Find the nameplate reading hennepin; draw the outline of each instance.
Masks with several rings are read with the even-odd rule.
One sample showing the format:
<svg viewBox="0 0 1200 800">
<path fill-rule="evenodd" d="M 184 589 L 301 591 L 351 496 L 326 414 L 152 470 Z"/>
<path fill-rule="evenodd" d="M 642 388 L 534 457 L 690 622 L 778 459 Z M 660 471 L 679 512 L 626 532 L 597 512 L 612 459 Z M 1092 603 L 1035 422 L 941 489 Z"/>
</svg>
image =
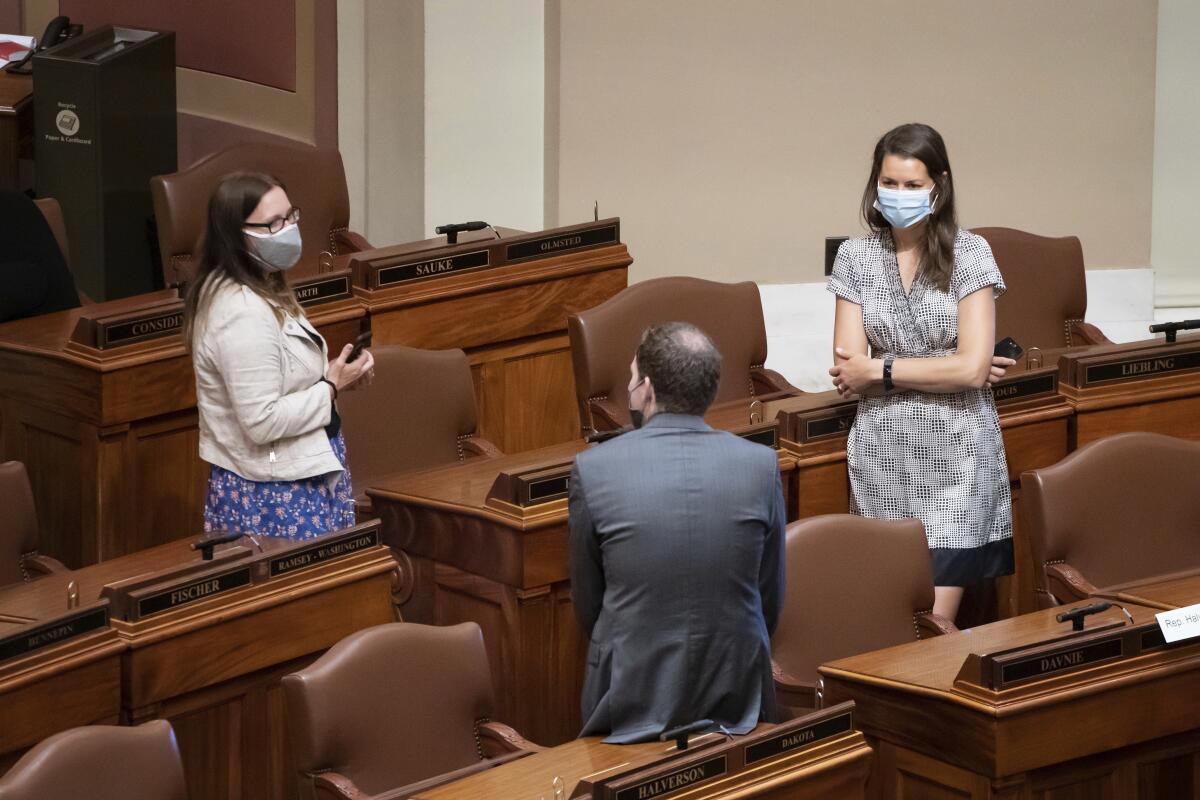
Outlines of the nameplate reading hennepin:
<svg viewBox="0 0 1200 800">
<path fill-rule="evenodd" d="M 800 728 L 787 730 L 769 738 L 745 746 L 744 763 L 748 766 L 757 762 L 805 748 L 818 742 L 853 730 L 852 712 L 847 712 Z"/>
<path fill-rule="evenodd" d="M 638 783 L 619 790 L 615 796 L 616 800 L 648 800 L 665 797 L 678 791 L 693 788 L 706 781 L 723 776 L 727 773 L 727 759 L 724 754 Z"/>
<path fill-rule="evenodd" d="M 176 334 L 182 329 L 184 313 L 180 309 L 126 320 L 111 324 L 100 323 L 97 344 L 100 349 L 114 346 L 130 344 Z"/>
<path fill-rule="evenodd" d="M 489 251 L 485 249 L 438 258 L 406 263 L 380 269 L 377 274 L 378 287 L 382 287 L 489 266 L 490 260 Z"/>
<path fill-rule="evenodd" d="M 370 530 L 339 536 L 296 552 L 275 558 L 270 561 L 270 577 L 276 577 L 340 558 L 377 546 L 379 542 L 379 528 L 374 528 Z"/>
<path fill-rule="evenodd" d="M 60 618 L 49 623 L 0 640 L 0 661 L 24 655 L 83 635 L 103 628 L 108 625 L 108 607 L 105 604 L 71 616 Z"/>
<path fill-rule="evenodd" d="M 545 256 L 609 244 L 615 244 L 618 240 L 618 229 L 616 223 L 600 227 L 543 237 L 537 239 L 515 243 L 506 247 L 506 260 L 511 262 L 541 256 Z"/>
<path fill-rule="evenodd" d="M 1156 357 L 1143 357 L 1090 365 L 1085 368 L 1085 385 L 1090 386 L 1105 383 L 1129 380 L 1200 369 L 1200 349 Z"/>
<path fill-rule="evenodd" d="M 247 566 L 220 575 L 207 577 L 201 580 L 186 584 L 143 598 L 138 601 L 138 616 L 143 617 L 175 609 L 198 601 L 205 600 L 223 593 L 250 585 L 251 581 L 251 568 Z"/>
</svg>

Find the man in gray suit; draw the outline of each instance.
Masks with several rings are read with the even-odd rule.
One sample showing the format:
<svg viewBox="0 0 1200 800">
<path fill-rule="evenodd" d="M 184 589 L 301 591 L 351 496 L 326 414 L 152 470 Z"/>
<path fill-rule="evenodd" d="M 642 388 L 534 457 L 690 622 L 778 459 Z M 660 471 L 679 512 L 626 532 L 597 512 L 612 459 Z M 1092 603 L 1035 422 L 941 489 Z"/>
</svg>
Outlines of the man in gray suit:
<svg viewBox="0 0 1200 800">
<path fill-rule="evenodd" d="M 776 456 L 771 449 L 709 427 L 702 417 L 716 394 L 722 357 L 702 331 L 687 323 L 667 323 L 646 329 L 631 367 L 629 402 L 636 429 L 578 455 L 570 481 L 570 561 L 573 599 L 578 620 L 590 639 L 582 701 L 583 735 L 608 734 L 606 742 L 625 743 L 653 740 L 665 730 L 707 718 L 737 734 L 751 730 L 759 720 L 775 721 L 775 707 L 769 643 L 783 598 L 785 509 Z"/>
</svg>

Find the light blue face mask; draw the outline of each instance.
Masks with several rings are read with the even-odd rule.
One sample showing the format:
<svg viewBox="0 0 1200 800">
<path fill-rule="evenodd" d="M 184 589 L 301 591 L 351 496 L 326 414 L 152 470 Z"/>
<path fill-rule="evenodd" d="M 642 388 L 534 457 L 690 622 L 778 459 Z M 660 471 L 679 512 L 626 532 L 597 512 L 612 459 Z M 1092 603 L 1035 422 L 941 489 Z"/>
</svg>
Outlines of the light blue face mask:
<svg viewBox="0 0 1200 800">
<path fill-rule="evenodd" d="M 257 258 L 269 271 L 287 271 L 299 261 L 303 249 L 298 224 L 292 224 L 273 234 L 253 232 L 248 230 L 243 232 L 254 240 L 254 246 L 250 251 L 250 255 Z"/>
<path fill-rule="evenodd" d="M 877 186 L 877 199 L 873 206 L 881 213 L 891 226 L 898 228 L 908 228 L 914 225 L 932 213 L 931 193 L 933 189 L 901 190 Z"/>
</svg>

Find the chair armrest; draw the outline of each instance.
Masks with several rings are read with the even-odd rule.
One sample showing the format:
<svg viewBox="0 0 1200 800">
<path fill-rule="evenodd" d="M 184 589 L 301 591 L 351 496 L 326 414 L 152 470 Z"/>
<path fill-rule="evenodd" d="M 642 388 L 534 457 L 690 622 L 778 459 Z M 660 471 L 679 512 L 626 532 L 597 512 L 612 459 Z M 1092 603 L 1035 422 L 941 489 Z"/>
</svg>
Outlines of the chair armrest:
<svg viewBox="0 0 1200 800">
<path fill-rule="evenodd" d="M 371 244 L 361 234 L 349 230 L 343 229 L 337 230 L 334 234 L 334 243 L 339 254 L 365 251 L 373 249 Z"/>
<path fill-rule="evenodd" d="M 917 625 L 918 639 L 924 639 L 955 632 L 959 630 L 951 620 L 931 612 L 916 613 L 915 617 Z"/>
<path fill-rule="evenodd" d="M 1098 590 L 1077 569 L 1068 564 L 1061 563 L 1046 564 L 1044 568 L 1046 579 L 1046 589 L 1060 604 L 1076 602 L 1087 599 Z"/>
<path fill-rule="evenodd" d="M 803 391 L 789 383 L 779 372 L 763 367 L 751 367 L 750 377 L 756 397 L 763 395 L 792 396 L 805 394 Z"/>
<path fill-rule="evenodd" d="M 1071 321 L 1070 340 L 1072 344 L 1095 345 L 1112 343 L 1095 325 L 1080 321 Z"/>
<path fill-rule="evenodd" d="M 477 725 L 477 732 L 480 749 L 485 758 L 491 759 L 499 757 L 509 753 L 522 752 L 538 752 L 546 749 L 524 738 L 514 728 L 502 723 L 489 721 Z"/>
<path fill-rule="evenodd" d="M 319 773 L 309 773 L 313 787 L 313 795 L 316 800 L 371 800 L 371 796 L 359 789 L 348 777 L 336 772 L 323 772 Z"/>
<path fill-rule="evenodd" d="M 465 457 L 495 457 L 502 456 L 503 452 L 494 444 L 485 438 L 472 435 L 461 440 L 462 449 Z"/>
<path fill-rule="evenodd" d="M 617 430 L 628 424 L 628 410 L 622 412 L 616 403 L 607 398 L 591 398 L 588 402 L 591 420 L 595 430 L 600 432 Z M 584 424 L 584 434 L 590 433 L 585 419 Z"/>
<path fill-rule="evenodd" d="M 37 577 L 49 575 L 58 572 L 64 572 L 68 571 L 67 567 L 56 559 L 48 556 L 36 553 L 29 553 L 21 557 L 21 564 L 26 571 Z"/>
<path fill-rule="evenodd" d="M 811 709 L 817 708 L 816 683 L 802 681 L 786 672 L 779 664 L 772 659 L 772 670 L 776 693 L 776 700 L 778 705 L 794 708 Z"/>
</svg>

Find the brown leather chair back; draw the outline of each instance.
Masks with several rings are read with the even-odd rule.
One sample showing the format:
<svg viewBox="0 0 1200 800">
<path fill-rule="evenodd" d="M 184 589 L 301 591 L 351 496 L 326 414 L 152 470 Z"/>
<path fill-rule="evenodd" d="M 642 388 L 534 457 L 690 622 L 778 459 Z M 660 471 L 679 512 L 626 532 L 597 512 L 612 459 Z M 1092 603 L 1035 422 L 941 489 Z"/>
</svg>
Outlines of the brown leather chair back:
<svg viewBox="0 0 1200 800">
<path fill-rule="evenodd" d="M 32 491 L 24 464 L 18 461 L 0 462 L 0 507 L 3 511 L 3 517 L 0 521 L 0 586 L 23 581 L 24 575 L 21 566 L 21 555 L 38 550 L 39 543 L 39 530 Z"/>
<path fill-rule="evenodd" d="M 283 678 L 288 717 L 302 789 L 308 790 L 303 776 L 325 771 L 340 773 L 353 781 L 360 791 L 373 795 L 481 761 L 474 725 L 492 715 L 493 699 L 489 666 L 479 625 L 472 622 L 445 627 L 395 622 L 358 631 L 336 644 L 308 668 Z"/>
<path fill-rule="evenodd" d="M 206 228 L 208 202 L 220 181 L 228 173 L 247 170 L 262 172 L 277 178 L 285 187 L 291 202 L 302 210 L 300 225 L 303 249 L 299 263 L 289 272 L 289 276 L 301 277 L 318 274 L 320 254 L 326 251 L 337 254 L 336 235 L 348 229 L 349 220 L 349 200 L 342 158 L 337 150 L 295 145 L 253 143 L 238 145 L 204 158 L 182 171 L 153 177 L 150 181 L 165 281 L 169 286 L 191 279 L 195 269 L 194 258 Z"/>
<path fill-rule="evenodd" d="M 371 386 L 342 393 L 338 401 L 354 490 L 360 497 L 378 478 L 401 471 L 452 462 L 463 458 L 462 442 L 476 433 L 476 411 L 470 367 L 463 350 L 425 350 L 396 345 L 372 347 L 376 376 Z"/>
<path fill-rule="evenodd" d="M 53 198 L 38 198 L 33 201 L 45 218 L 62 254 L 64 262 L 70 265 L 69 241 L 67 235 L 64 218 L 61 207 L 57 200 Z"/>
<path fill-rule="evenodd" d="M 171 725 L 166 720 L 153 720 L 136 727 L 92 726 L 71 729 L 45 739 L 24 755 L 0 781 L 0 800 L 130 800 L 188 800 L 182 764 Z"/>
<path fill-rule="evenodd" d="M 591 428 L 590 400 L 609 398 L 628 425 L 627 388 L 630 377 L 629 369 L 644 329 L 653 324 L 674 321 L 689 322 L 706 332 L 722 356 L 722 374 L 714 404 L 754 396 L 751 369 L 763 366 L 767 356 L 767 341 L 759 291 L 753 281 L 729 284 L 688 277 L 665 277 L 634 284 L 598 306 L 567 318 L 580 416 L 584 429 Z"/>
<path fill-rule="evenodd" d="M 1021 474 L 1021 504 L 1035 562 L 1036 585 L 1045 588 L 1045 564 L 1065 561 L 1097 588 L 1200 567 L 1200 443 L 1152 433 L 1134 432 L 1118 434 L 1089 443 L 1053 466 Z"/>
<path fill-rule="evenodd" d="M 932 566 L 923 526 L 919 520 L 887 521 L 840 513 L 809 518 L 788 524 L 786 538 L 787 593 L 772 643 L 773 660 L 790 675 L 802 681 L 817 681 L 819 664 L 919 639 L 917 615 L 932 610 L 934 595 Z"/>
<path fill-rule="evenodd" d="M 1008 290 L 996 303 L 996 338 L 1012 337 L 1027 350 L 1034 346 L 1044 349 L 1072 346 L 1072 330 L 1076 324 L 1083 321 L 1087 306 L 1087 298 L 1083 255 L 1080 240 L 1073 236 L 1054 238 L 1040 236 L 1011 228 L 985 227 L 972 230 L 988 241 Z"/>
</svg>

